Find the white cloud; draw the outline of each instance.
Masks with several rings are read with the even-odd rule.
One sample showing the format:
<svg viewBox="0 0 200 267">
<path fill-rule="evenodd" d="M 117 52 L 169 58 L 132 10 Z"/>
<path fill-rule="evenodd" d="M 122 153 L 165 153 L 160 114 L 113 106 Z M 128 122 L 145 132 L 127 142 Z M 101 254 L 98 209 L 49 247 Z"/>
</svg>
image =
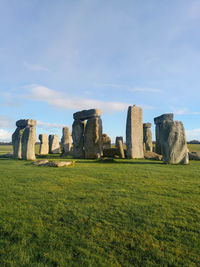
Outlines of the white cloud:
<svg viewBox="0 0 200 267">
<path fill-rule="evenodd" d="M 153 93 L 159 93 L 162 91 L 159 89 L 154 88 L 140 87 L 136 87 L 134 88 L 129 88 L 129 91 L 132 92 L 138 92 Z"/>
<path fill-rule="evenodd" d="M 0 142 L 10 142 L 11 141 L 11 137 L 13 135 L 9 132 L 5 130 L 1 129 L 0 130 Z"/>
<path fill-rule="evenodd" d="M 41 65 L 37 64 L 32 64 L 25 62 L 24 61 L 24 65 L 28 70 L 37 71 L 49 71 L 47 68 Z"/>
<path fill-rule="evenodd" d="M 77 110 L 93 108 L 99 108 L 106 111 L 115 111 L 126 110 L 130 104 L 126 103 L 118 102 L 105 102 L 91 99 L 79 98 L 72 98 L 69 96 L 43 86 L 37 85 L 32 85 L 28 94 L 27 97 L 31 99 L 32 100 L 43 101 L 50 105 L 51 105 L 58 108 L 62 108 L 68 110 Z"/>
<path fill-rule="evenodd" d="M 15 125 L 14 121 L 7 117 L 3 116 L 0 115 L 0 128 L 12 128 L 14 125 L 15 127 Z"/>
<path fill-rule="evenodd" d="M 49 123 L 45 122 L 37 121 L 37 127 L 42 128 L 52 128 L 50 129 L 55 128 L 60 128 L 67 127 L 67 126 L 63 124 Z"/>
<path fill-rule="evenodd" d="M 173 113 L 177 115 L 200 115 L 200 112 L 193 112 L 189 111 L 189 109 L 188 108 L 184 108 L 180 109 L 172 108 Z"/>
<path fill-rule="evenodd" d="M 196 128 L 198 129 L 186 130 L 186 138 L 188 141 L 191 140 L 200 140 L 200 128 Z"/>
</svg>

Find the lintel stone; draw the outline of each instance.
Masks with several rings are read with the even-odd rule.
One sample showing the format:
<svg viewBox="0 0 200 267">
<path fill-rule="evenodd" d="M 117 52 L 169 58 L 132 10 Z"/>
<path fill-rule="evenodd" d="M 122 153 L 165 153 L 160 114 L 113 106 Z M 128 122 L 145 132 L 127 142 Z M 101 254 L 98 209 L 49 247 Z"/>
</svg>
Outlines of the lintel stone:
<svg viewBox="0 0 200 267">
<path fill-rule="evenodd" d="M 84 110 L 74 113 L 73 116 L 74 120 L 85 120 L 95 117 L 100 117 L 102 114 L 101 110 L 97 109 L 90 109 L 88 110 Z"/>
</svg>

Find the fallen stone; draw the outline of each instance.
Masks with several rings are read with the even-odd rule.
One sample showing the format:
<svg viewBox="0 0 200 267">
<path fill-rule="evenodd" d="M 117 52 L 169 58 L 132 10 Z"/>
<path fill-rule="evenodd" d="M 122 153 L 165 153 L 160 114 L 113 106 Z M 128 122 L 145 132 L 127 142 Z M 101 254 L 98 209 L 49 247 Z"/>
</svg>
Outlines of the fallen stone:
<svg viewBox="0 0 200 267">
<path fill-rule="evenodd" d="M 161 161 L 163 157 L 161 156 L 163 155 L 160 155 L 154 152 L 150 151 L 144 151 L 144 158 L 147 159 L 153 160 L 157 160 Z"/>
<path fill-rule="evenodd" d="M 95 117 L 100 117 L 102 114 L 101 110 L 97 109 L 90 109 L 88 110 L 84 110 L 74 113 L 73 116 L 74 120 L 85 120 Z"/>
<path fill-rule="evenodd" d="M 189 154 L 189 160 L 200 160 L 200 152 L 192 152 L 190 153 L 189 151 L 188 156 Z"/>
<path fill-rule="evenodd" d="M 13 154 L 9 153 L 7 154 L 2 154 L 1 153 L 0 158 L 13 158 Z"/>
<path fill-rule="evenodd" d="M 46 164 L 50 162 L 47 160 L 36 160 L 38 161 L 33 161 L 32 163 L 33 165 L 42 166 L 46 165 Z"/>
</svg>

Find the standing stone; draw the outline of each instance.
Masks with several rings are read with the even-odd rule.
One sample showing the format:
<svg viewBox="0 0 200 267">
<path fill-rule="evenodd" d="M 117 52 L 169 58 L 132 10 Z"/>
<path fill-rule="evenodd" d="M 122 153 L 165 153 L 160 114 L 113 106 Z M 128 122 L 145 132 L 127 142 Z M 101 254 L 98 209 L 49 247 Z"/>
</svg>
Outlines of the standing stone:
<svg viewBox="0 0 200 267">
<path fill-rule="evenodd" d="M 144 157 L 143 144 L 143 119 L 142 108 L 138 107 L 136 105 L 132 106 L 129 106 L 128 110 L 126 128 L 126 137 L 127 153 L 127 157 L 130 158 L 142 158 Z"/>
<path fill-rule="evenodd" d="M 103 155 L 102 136 L 102 122 L 101 118 L 97 117 L 92 118 L 88 119 L 85 130 L 85 158 L 91 159 L 94 158 L 99 158 Z"/>
<path fill-rule="evenodd" d="M 35 148 L 36 136 L 35 132 L 36 120 L 28 119 L 24 119 L 22 120 L 18 120 L 16 123 L 17 128 L 13 134 L 12 136 L 13 152 L 14 158 L 29 160 L 34 160 L 35 158 Z"/>
<path fill-rule="evenodd" d="M 58 135 L 49 135 L 49 153 L 52 154 L 58 154 L 60 151 L 59 139 Z"/>
<path fill-rule="evenodd" d="M 123 145 L 123 137 L 121 136 L 117 136 L 116 139 L 115 143 L 115 147 L 119 149 L 119 146 L 118 146 L 120 139 L 122 142 Z"/>
<path fill-rule="evenodd" d="M 24 130 L 24 128 L 18 127 L 17 128 L 13 134 L 12 137 L 13 153 L 13 157 L 17 159 L 21 159 L 22 157 L 22 137 Z"/>
<path fill-rule="evenodd" d="M 150 127 L 151 129 L 152 124 L 150 123 L 144 123 L 143 126 L 143 139 L 144 147 L 144 151 L 151 151 L 152 153 L 152 133 Z"/>
<path fill-rule="evenodd" d="M 40 134 L 39 137 L 39 139 L 41 143 L 40 142 L 40 147 L 39 154 L 42 155 L 47 155 L 49 153 L 49 149 L 48 136 L 45 134 Z"/>
<path fill-rule="evenodd" d="M 84 136 L 85 122 L 80 120 L 74 120 L 72 127 L 72 131 L 73 147 L 73 156 L 79 158 L 84 158 L 84 148 L 83 150 L 84 144 Z"/>
<path fill-rule="evenodd" d="M 69 154 L 70 154 L 72 147 L 71 133 L 70 132 L 68 127 L 64 127 L 62 130 L 63 134 L 61 140 L 61 147 L 62 153 Z"/>
<path fill-rule="evenodd" d="M 156 125 L 156 153 L 161 155 L 162 154 L 161 147 L 160 135 L 162 124 L 165 121 L 170 121 L 172 122 L 174 117 L 173 113 L 167 113 L 169 114 L 164 114 L 155 118 L 154 117 L 154 122 Z"/>
<path fill-rule="evenodd" d="M 177 164 L 188 164 L 189 162 L 188 152 L 186 139 L 185 134 L 184 126 L 183 126 L 182 122 L 178 121 L 163 121 L 161 126 L 160 135 L 161 149 L 164 163 Z"/>
<path fill-rule="evenodd" d="M 36 135 L 36 131 L 35 126 L 28 125 L 24 130 L 22 137 L 22 159 L 27 160 L 34 160 L 36 159 L 35 155 L 35 151 Z"/>
<path fill-rule="evenodd" d="M 100 117 L 102 114 L 101 110 L 97 109 L 90 109 L 88 110 L 84 110 L 74 113 L 73 116 L 74 120 L 83 120 L 81 121 L 96 117 Z"/>
<path fill-rule="evenodd" d="M 124 150 L 122 140 L 120 139 L 118 139 L 117 144 L 118 150 L 119 148 L 120 156 L 121 158 L 125 158 Z"/>
<path fill-rule="evenodd" d="M 103 135 L 102 133 L 102 141 L 103 149 L 109 149 L 111 146 L 111 139 L 108 135 L 104 133 Z"/>
</svg>

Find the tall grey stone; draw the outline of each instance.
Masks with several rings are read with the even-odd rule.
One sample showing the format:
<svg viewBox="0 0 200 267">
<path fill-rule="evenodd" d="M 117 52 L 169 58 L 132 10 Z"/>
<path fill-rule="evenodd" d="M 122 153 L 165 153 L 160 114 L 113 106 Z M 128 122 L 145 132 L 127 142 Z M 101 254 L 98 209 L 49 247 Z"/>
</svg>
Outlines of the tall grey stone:
<svg viewBox="0 0 200 267">
<path fill-rule="evenodd" d="M 173 121 L 174 115 L 173 113 L 167 113 L 165 114 L 164 114 L 160 116 L 154 118 L 154 122 L 156 126 L 156 148 L 155 150 L 157 154 L 162 154 L 161 147 L 160 135 L 162 124 L 165 121 Z"/>
<path fill-rule="evenodd" d="M 58 135 L 54 134 L 55 135 L 49 135 L 49 153 L 52 154 L 58 154 L 60 151 L 59 139 Z"/>
<path fill-rule="evenodd" d="M 125 158 L 124 150 L 122 141 L 123 140 L 119 139 L 117 141 L 117 146 L 119 150 L 120 154 L 121 159 L 122 158 Z"/>
<path fill-rule="evenodd" d="M 85 130 L 85 158 L 91 159 L 94 158 L 99 158 L 103 155 L 102 136 L 102 122 L 101 118 L 95 117 L 93 118 L 88 119 Z"/>
<path fill-rule="evenodd" d="M 40 143 L 40 147 L 39 154 L 42 155 L 47 155 L 49 153 L 49 149 L 48 136 L 45 134 L 40 134 L 39 137 Z"/>
<path fill-rule="evenodd" d="M 133 106 L 129 106 L 127 115 L 126 130 L 126 137 L 127 153 L 127 157 L 130 158 L 142 158 L 144 157 L 143 144 L 143 117 L 142 108 L 139 107 L 135 105 Z"/>
<path fill-rule="evenodd" d="M 122 142 L 123 145 L 123 137 L 121 136 L 117 136 L 115 142 L 115 147 L 119 149 L 119 146 L 118 146 L 120 139 Z"/>
<path fill-rule="evenodd" d="M 188 164 L 189 162 L 188 152 L 186 139 L 185 134 L 184 126 L 183 126 L 182 122 L 178 121 L 163 121 L 161 126 L 160 133 L 160 137 L 161 149 L 164 163 L 177 164 Z"/>
<path fill-rule="evenodd" d="M 109 149 L 111 146 L 111 139 L 107 134 L 103 133 L 102 136 L 102 141 L 103 149 Z"/>
<path fill-rule="evenodd" d="M 62 130 L 63 135 L 62 133 L 61 143 L 61 147 L 62 153 L 69 154 L 71 151 L 72 147 L 71 132 L 70 132 L 68 127 L 64 127 Z"/>
<path fill-rule="evenodd" d="M 80 120 L 74 120 L 72 127 L 72 131 L 73 147 L 73 156 L 79 158 L 84 158 L 84 136 L 85 122 Z"/>
<path fill-rule="evenodd" d="M 25 127 L 22 137 L 22 159 L 27 160 L 34 160 L 36 159 L 35 155 L 35 151 L 36 135 L 36 130 L 35 126 L 33 126 L 29 125 Z"/>
<path fill-rule="evenodd" d="M 22 137 L 24 130 L 24 128 L 18 127 L 17 128 L 13 134 L 12 137 L 13 153 L 13 157 L 17 159 L 22 159 Z"/>
<path fill-rule="evenodd" d="M 152 135 L 151 128 L 152 124 L 150 123 L 144 123 L 143 126 L 143 139 L 144 147 L 144 151 L 152 151 Z"/>
<path fill-rule="evenodd" d="M 14 158 L 29 160 L 34 160 L 35 158 L 35 154 L 36 130 L 35 128 L 36 124 L 36 120 L 28 119 L 24 119 L 22 120 L 18 120 L 16 123 L 17 128 L 13 134 L 12 136 L 13 152 Z"/>
</svg>

